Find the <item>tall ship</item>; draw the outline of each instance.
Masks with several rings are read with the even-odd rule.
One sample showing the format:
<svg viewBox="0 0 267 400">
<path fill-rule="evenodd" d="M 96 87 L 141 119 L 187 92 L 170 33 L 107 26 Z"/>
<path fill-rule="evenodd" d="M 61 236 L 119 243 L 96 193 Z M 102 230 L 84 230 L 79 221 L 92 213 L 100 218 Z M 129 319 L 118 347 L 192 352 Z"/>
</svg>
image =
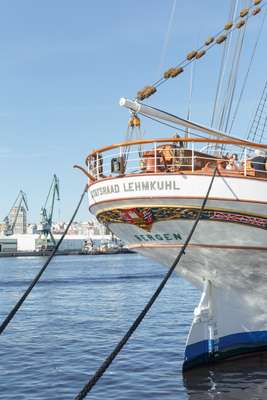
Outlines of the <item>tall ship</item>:
<svg viewBox="0 0 267 400">
<path fill-rule="evenodd" d="M 128 247 L 168 267 L 172 265 L 179 251 L 183 246 L 196 219 L 200 216 L 199 222 L 182 258 L 175 271 L 202 292 L 199 304 L 195 309 L 185 348 L 184 370 L 200 365 L 267 351 L 267 170 L 265 126 L 267 121 L 267 82 L 264 88 L 247 136 L 239 137 L 231 133 L 232 107 L 236 85 L 237 73 L 246 25 L 261 15 L 263 25 L 265 1 L 255 0 L 248 7 L 232 11 L 230 18 L 219 33 L 208 38 L 200 48 L 189 52 L 180 64 L 166 70 L 159 81 L 139 91 L 133 100 L 122 98 L 119 104 L 131 111 L 127 140 L 91 152 L 86 159 L 86 168 L 80 167 L 88 178 L 89 211 L 114 234 L 127 243 Z M 196 64 L 216 46 L 224 46 L 224 52 L 234 39 L 236 34 L 235 50 L 228 75 L 224 99 L 216 97 L 212 123 L 208 126 L 193 122 L 190 117 L 183 118 L 144 103 L 147 98 L 152 96 L 162 84 L 176 77 L 182 79 L 183 72 L 191 64 Z M 140 134 L 140 115 L 167 125 L 166 129 L 177 133 L 161 138 L 143 138 Z M 226 77 L 219 76 L 219 88 Z M 224 69 L 225 57 L 222 58 L 222 71 Z"/>
</svg>

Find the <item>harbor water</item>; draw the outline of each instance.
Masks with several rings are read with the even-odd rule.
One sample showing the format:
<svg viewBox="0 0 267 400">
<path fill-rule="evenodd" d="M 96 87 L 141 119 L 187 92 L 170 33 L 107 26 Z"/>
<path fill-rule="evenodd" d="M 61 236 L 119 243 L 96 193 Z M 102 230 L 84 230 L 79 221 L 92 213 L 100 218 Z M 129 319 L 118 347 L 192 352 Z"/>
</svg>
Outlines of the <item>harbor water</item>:
<svg viewBox="0 0 267 400">
<path fill-rule="evenodd" d="M 67 400 L 75 397 L 124 334 L 157 287 L 166 271 L 162 266 L 135 254 L 88 256 L 60 256 L 54 259 L 38 284 L 1 337 L 0 390 L 0 399 L 33 400 Z M 88 398 L 96 400 L 104 399 L 129 400 L 143 399 L 216 400 L 267 400 L 267 360 L 260 356 L 235 362 L 229 361 L 215 366 L 194 370 L 183 376 L 182 371 L 183 352 L 194 309 L 198 302 L 200 293 L 185 281 L 174 274 L 145 319 L 104 376 L 92 390 Z M 44 262 L 45 257 L 1 258 L 0 267 L 0 281 L 1 301 L 0 316 L 2 320 L 21 295 Z"/>
</svg>

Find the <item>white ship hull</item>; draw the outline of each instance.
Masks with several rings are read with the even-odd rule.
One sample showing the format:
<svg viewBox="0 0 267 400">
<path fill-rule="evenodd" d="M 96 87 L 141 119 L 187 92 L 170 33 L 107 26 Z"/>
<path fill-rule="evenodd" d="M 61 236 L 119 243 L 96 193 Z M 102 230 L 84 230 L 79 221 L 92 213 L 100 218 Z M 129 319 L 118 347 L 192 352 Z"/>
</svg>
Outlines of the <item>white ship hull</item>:
<svg viewBox="0 0 267 400">
<path fill-rule="evenodd" d="M 262 179 L 217 176 L 201 219 L 185 254 L 176 269 L 177 273 L 202 290 L 201 300 L 195 311 L 186 346 L 184 368 L 189 368 L 199 364 L 258 351 L 267 350 L 267 292 L 267 181 Z M 168 267 L 172 265 L 182 245 L 187 237 L 207 192 L 212 176 L 188 174 L 160 174 L 151 176 L 147 174 L 136 176 L 106 179 L 91 185 L 89 191 L 90 210 L 130 247 Z"/>
</svg>

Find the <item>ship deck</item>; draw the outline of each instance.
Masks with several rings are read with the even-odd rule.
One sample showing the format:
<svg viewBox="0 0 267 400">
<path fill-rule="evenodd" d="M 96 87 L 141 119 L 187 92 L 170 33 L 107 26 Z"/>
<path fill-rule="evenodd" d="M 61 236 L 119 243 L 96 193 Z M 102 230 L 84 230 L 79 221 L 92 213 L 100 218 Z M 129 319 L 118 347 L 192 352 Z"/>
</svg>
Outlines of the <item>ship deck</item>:
<svg viewBox="0 0 267 400">
<path fill-rule="evenodd" d="M 216 167 L 217 173 L 222 176 L 231 177 L 267 180 L 267 160 L 264 151 L 267 147 L 267 145 L 252 143 L 245 143 L 241 140 L 225 140 L 201 138 L 185 138 L 169 138 L 134 140 L 108 146 L 92 152 L 86 158 L 87 171 L 80 167 L 89 179 L 89 185 L 97 181 L 127 176 L 157 175 L 163 174 L 212 175 Z"/>
</svg>

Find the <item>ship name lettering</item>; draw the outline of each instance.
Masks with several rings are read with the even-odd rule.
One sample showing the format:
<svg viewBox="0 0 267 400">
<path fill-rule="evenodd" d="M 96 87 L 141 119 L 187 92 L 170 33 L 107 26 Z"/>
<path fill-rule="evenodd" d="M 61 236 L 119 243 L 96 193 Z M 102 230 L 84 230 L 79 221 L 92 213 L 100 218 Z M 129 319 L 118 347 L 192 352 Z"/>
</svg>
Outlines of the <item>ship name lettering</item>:
<svg viewBox="0 0 267 400">
<path fill-rule="evenodd" d="M 182 238 L 180 234 L 178 233 L 166 233 L 158 234 L 158 233 L 153 235 L 151 234 L 142 234 L 134 235 L 135 238 L 140 241 L 167 241 L 178 240 L 182 240 Z"/>
<path fill-rule="evenodd" d="M 149 190 L 149 182 L 142 182 L 142 190 Z"/>
<path fill-rule="evenodd" d="M 159 190 L 157 191 L 168 190 L 179 190 L 181 189 L 177 186 L 177 182 L 174 180 L 165 181 L 161 181 L 151 180 L 153 181 L 139 182 L 133 182 L 123 183 L 123 188 L 124 192 L 146 191 L 154 191 Z"/>
<path fill-rule="evenodd" d="M 124 192 L 157 191 L 181 190 L 180 189 L 175 181 L 176 180 L 170 180 L 162 181 L 153 180 L 149 181 L 143 181 L 123 183 L 122 187 L 118 184 L 110 184 L 101 186 L 95 189 L 91 190 L 91 194 L 93 198 L 105 195 L 113 194 L 114 193 L 119 193 L 122 189 Z"/>
<path fill-rule="evenodd" d="M 176 233 L 173 234 L 173 235 L 176 240 L 182 240 L 182 238 L 180 234 Z"/>
<path fill-rule="evenodd" d="M 113 185 L 107 185 L 100 187 L 96 189 L 93 189 L 91 192 L 92 197 L 97 197 L 103 195 L 115 193 L 117 193 L 120 191 L 118 183 Z"/>
</svg>

